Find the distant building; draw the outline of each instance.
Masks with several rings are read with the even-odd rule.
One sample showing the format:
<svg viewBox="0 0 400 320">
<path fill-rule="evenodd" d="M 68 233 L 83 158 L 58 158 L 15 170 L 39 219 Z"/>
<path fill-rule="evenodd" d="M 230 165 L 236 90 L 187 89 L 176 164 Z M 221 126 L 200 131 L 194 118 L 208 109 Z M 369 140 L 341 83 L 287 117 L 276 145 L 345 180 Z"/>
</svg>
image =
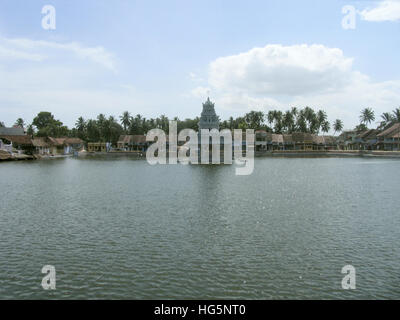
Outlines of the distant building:
<svg viewBox="0 0 400 320">
<path fill-rule="evenodd" d="M 356 143 L 357 144 L 358 142 L 359 146 L 358 150 L 374 150 L 378 147 L 376 146 L 377 140 L 377 135 L 379 131 L 375 129 L 370 129 L 363 132 L 362 132 L 355 137 Z"/>
<path fill-rule="evenodd" d="M 1 138 L 0 140 L 0 150 L 1 150 L 11 153 L 12 151 L 12 146 L 11 142 L 10 144 L 5 144 Z"/>
<path fill-rule="evenodd" d="M 72 154 L 82 149 L 83 147 L 83 141 L 78 138 L 73 138 L 65 137 L 61 138 L 45 137 L 37 137 L 33 139 L 32 138 L 32 142 L 36 152 L 41 155 L 65 155 Z"/>
<path fill-rule="evenodd" d="M 111 149 L 111 143 L 103 142 L 96 142 L 94 143 L 88 143 L 88 152 L 102 152 L 100 153 L 109 152 Z"/>
<path fill-rule="evenodd" d="M 146 151 L 149 144 L 146 140 L 146 136 L 144 135 L 121 135 L 118 140 L 117 144 L 117 148 L 122 151 L 140 151 L 144 152 Z"/>
<path fill-rule="evenodd" d="M 27 135 L 22 127 L 15 126 L 17 127 L 10 127 L 12 128 L 4 127 L 0 127 L 0 137 L 1 135 L 8 136 L 20 136 Z"/>
<path fill-rule="evenodd" d="M 255 151 L 260 152 L 267 151 L 267 132 L 264 130 L 258 130 L 256 131 L 255 132 Z"/>
<path fill-rule="evenodd" d="M 337 150 L 338 147 L 337 142 L 337 138 L 333 136 L 321 136 L 315 135 L 314 137 L 313 135 L 313 139 L 314 147 L 313 145 L 314 150 L 319 150 L 323 151 L 332 150 Z"/>
<path fill-rule="evenodd" d="M 0 135 L 0 138 L 3 142 L 3 146 L 7 144 L 10 152 L 13 148 L 14 149 L 20 152 L 31 153 L 32 153 L 33 149 L 33 145 L 30 136 L 24 135 Z"/>
<path fill-rule="evenodd" d="M 272 133 L 261 130 L 257 130 L 255 133 L 255 147 L 257 152 L 285 150 L 286 151 L 294 150 L 311 151 L 319 151 L 333 150 L 337 148 L 336 138 L 331 136 L 320 136 L 308 133 L 277 134 Z"/>
<path fill-rule="evenodd" d="M 313 143 L 314 145 L 313 135 L 309 133 L 305 133 L 300 132 L 296 133 L 293 133 L 292 136 L 293 141 L 295 144 L 295 150 L 298 150 L 309 151 L 313 150 Z"/>
<path fill-rule="evenodd" d="M 388 128 L 376 136 L 377 140 L 377 145 L 379 150 L 392 151 L 400 151 L 400 123 L 396 122 Z"/>
<path fill-rule="evenodd" d="M 39 154 L 40 155 L 48 155 L 52 154 L 53 150 L 52 148 L 53 146 L 51 140 L 50 140 L 46 137 L 37 137 L 31 140 L 35 149 L 35 153 Z"/>
<path fill-rule="evenodd" d="M 343 150 L 353 150 L 354 146 L 355 137 L 357 136 L 357 132 L 353 130 L 349 131 L 344 131 L 338 136 L 337 141 L 340 149 Z"/>
<path fill-rule="evenodd" d="M 66 138 L 64 141 L 64 153 L 67 154 L 72 154 L 79 151 L 83 149 L 84 145 L 84 141 L 79 138 L 75 138 L 71 137 L 70 138 Z"/>
<path fill-rule="evenodd" d="M 26 135 L 24 129 L 21 127 L 14 127 L 10 128 L 4 127 L 0 127 L 0 132 L 1 148 L 6 151 L 10 152 L 14 149 L 20 152 L 32 153 L 33 147 L 32 141 L 30 136 Z"/>
</svg>

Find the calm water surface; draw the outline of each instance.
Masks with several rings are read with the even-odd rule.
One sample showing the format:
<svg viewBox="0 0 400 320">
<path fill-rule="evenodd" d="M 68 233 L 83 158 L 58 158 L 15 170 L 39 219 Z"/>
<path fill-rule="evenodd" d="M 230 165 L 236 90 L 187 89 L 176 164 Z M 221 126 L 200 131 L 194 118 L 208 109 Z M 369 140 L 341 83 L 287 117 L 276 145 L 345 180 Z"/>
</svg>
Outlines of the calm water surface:
<svg viewBox="0 0 400 320">
<path fill-rule="evenodd" d="M 318 298 L 327 299 L 376 298 L 400 299 L 400 161 L 387 159 L 331 158 L 294 159 L 274 158 L 256 159 L 254 174 L 247 176 L 235 176 L 233 166 L 149 166 L 145 160 L 121 159 L 70 159 L 28 162 L 0 163 L 0 298 L 40 299 L 45 298 L 110 299 L 215 299 L 234 298 L 255 299 Z M 350 291 L 341 290 L 342 266 L 354 264 L 357 274 L 357 289 Z M 57 290 L 45 291 L 41 286 L 43 265 L 54 265 L 57 273 Z"/>
</svg>

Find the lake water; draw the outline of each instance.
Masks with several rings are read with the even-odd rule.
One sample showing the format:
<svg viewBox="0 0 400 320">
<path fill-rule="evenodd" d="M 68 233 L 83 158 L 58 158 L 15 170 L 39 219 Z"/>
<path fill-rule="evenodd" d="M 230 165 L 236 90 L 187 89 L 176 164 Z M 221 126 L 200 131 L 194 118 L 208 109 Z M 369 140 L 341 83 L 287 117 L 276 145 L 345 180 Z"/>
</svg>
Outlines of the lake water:
<svg viewBox="0 0 400 320">
<path fill-rule="evenodd" d="M 0 163 L 0 298 L 41 299 L 45 298 L 78 299 L 288 299 L 350 299 L 357 298 L 400 299 L 400 161 L 387 159 L 341 158 L 256 158 L 254 174 L 247 176 L 234 176 L 234 166 L 218 166 L 148 165 L 146 161 L 122 158 L 118 159 L 69 159 L 27 162 Z M 349 264 L 356 268 L 356 290 L 342 290 L 342 267 Z M 42 290 L 43 265 L 53 265 L 56 269 L 56 290 Z"/>
</svg>

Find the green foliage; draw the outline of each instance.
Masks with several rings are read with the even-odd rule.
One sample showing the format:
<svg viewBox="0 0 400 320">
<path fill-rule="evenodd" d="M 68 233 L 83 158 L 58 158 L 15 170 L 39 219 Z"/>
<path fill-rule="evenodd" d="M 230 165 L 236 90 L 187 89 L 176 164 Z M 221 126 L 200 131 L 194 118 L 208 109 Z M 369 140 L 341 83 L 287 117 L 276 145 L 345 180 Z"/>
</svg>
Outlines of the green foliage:
<svg viewBox="0 0 400 320">
<path fill-rule="evenodd" d="M 330 129 L 330 123 L 328 121 L 324 121 L 321 125 L 321 131 L 325 133 L 328 133 Z"/>
<path fill-rule="evenodd" d="M 389 125 L 394 121 L 395 121 L 395 116 L 389 113 L 389 112 L 385 112 L 381 115 L 382 121 L 380 122 L 379 129 L 381 129 L 385 128 Z"/>
<path fill-rule="evenodd" d="M 343 127 L 343 123 L 342 120 L 338 119 L 337 118 L 333 124 L 333 129 L 336 134 L 336 132 L 340 132 L 342 131 L 344 126 Z"/>
<path fill-rule="evenodd" d="M 368 130 L 368 127 L 363 123 L 359 124 L 359 125 L 355 127 L 355 131 L 358 132 L 362 132 Z"/>
<path fill-rule="evenodd" d="M 34 128 L 32 124 L 29 124 L 27 128 L 27 135 L 32 136 L 33 136 L 35 132 L 34 133 Z"/>
<path fill-rule="evenodd" d="M 15 123 L 15 125 L 23 128 L 25 124 L 23 119 L 22 118 L 18 118 Z"/>
<path fill-rule="evenodd" d="M 400 122 L 400 108 L 396 108 L 393 112 L 393 120 L 399 122 Z"/>
<path fill-rule="evenodd" d="M 249 113 L 245 114 L 244 119 L 246 123 L 247 126 L 254 129 L 259 129 L 263 127 L 265 117 L 264 113 L 260 111 L 250 111 Z"/>
<path fill-rule="evenodd" d="M 375 120 L 375 116 L 374 111 L 370 108 L 366 108 L 362 110 L 360 116 L 360 120 L 361 124 L 363 124 L 367 125 L 371 123 L 371 122 Z"/>
<path fill-rule="evenodd" d="M 39 113 L 27 127 L 27 133 L 35 136 L 35 126 L 37 130 L 36 136 L 66 137 L 64 136 L 78 137 L 87 142 L 109 142 L 116 144 L 121 134 L 142 135 L 154 128 L 160 128 L 168 134 L 170 119 L 165 115 L 155 118 L 147 119 L 139 114 L 133 117 L 129 111 L 125 111 L 119 118 L 120 124 L 114 116 L 107 117 L 103 114 L 99 114 L 96 119 L 85 120 L 82 116 L 78 118 L 73 129 L 69 129 L 60 121 L 55 119 L 51 113 L 43 111 Z M 285 111 L 277 110 L 270 110 L 266 113 L 252 110 L 244 115 L 236 118 L 231 117 L 220 122 L 220 129 L 252 129 L 257 130 L 261 129 L 276 133 L 287 133 L 300 132 L 317 134 L 321 131 L 325 133 L 329 132 L 331 128 L 326 112 L 322 110 L 316 111 L 308 106 L 302 109 L 294 107 Z M 366 108 L 361 111 L 360 118 L 361 123 L 354 129 L 359 132 L 368 130 L 367 125 L 376 119 L 374 112 L 371 108 Z M 383 129 L 395 121 L 400 121 L 400 107 L 390 112 L 386 112 L 381 115 L 382 121 L 377 129 Z M 182 120 L 176 117 L 172 120 L 177 121 L 177 131 L 187 128 L 198 131 L 199 117 Z M 331 124 L 334 132 L 341 132 L 344 126 L 342 120 L 337 119 Z M 15 125 L 25 126 L 23 118 L 18 118 Z M 6 126 L 1 121 L 0 126 Z"/>
<path fill-rule="evenodd" d="M 41 136 L 46 137 L 44 136 L 60 137 L 67 136 L 69 133 L 67 126 L 63 126 L 63 124 L 61 121 L 54 119 L 54 116 L 49 112 L 40 112 L 33 120 L 32 124 L 38 129 L 37 136 Z"/>
<path fill-rule="evenodd" d="M 75 127 L 69 130 L 61 121 L 55 119 L 53 115 L 49 112 L 40 112 L 33 120 L 32 125 L 28 126 L 29 134 L 34 134 L 34 125 L 37 129 L 36 136 L 45 136 L 60 137 L 65 136 L 78 137 L 87 142 L 110 142 L 115 144 L 121 134 L 142 135 L 154 128 L 158 128 L 163 130 L 168 134 L 170 119 L 165 115 L 148 119 L 140 114 L 132 117 L 130 111 L 126 111 L 117 119 L 111 115 L 107 118 L 105 114 L 100 114 L 94 119 L 86 119 L 79 117 L 75 123 Z M 302 132 L 316 134 L 320 132 L 326 133 L 330 131 L 331 125 L 328 121 L 328 117 L 325 111 L 321 110 L 315 110 L 307 106 L 302 109 L 294 107 L 285 111 L 277 110 L 271 110 L 266 113 L 252 110 L 244 115 L 236 118 L 231 117 L 220 122 L 220 129 L 252 129 L 257 130 L 261 129 L 269 132 L 284 133 Z M 198 126 L 199 118 L 188 118 L 183 121 L 176 117 L 171 120 L 177 121 L 177 125 L 178 131 L 187 128 L 198 131 Z M 343 130 L 343 122 L 338 119 L 332 123 L 332 127 L 335 133 Z M 363 112 L 363 121 L 374 118 L 373 110 L 367 108 Z M 394 120 L 396 111 L 400 117 L 400 108 L 395 110 L 391 116 Z M 367 127 L 363 122 L 357 129 L 362 130 Z"/>
<path fill-rule="evenodd" d="M 125 132 L 127 132 L 127 128 L 129 127 L 131 119 L 131 116 L 129 112 L 128 111 L 124 111 L 126 112 L 123 112 L 122 116 L 120 116 L 121 123 L 123 127 Z"/>
<path fill-rule="evenodd" d="M 40 112 L 34 119 L 32 124 L 36 126 L 38 130 L 40 130 L 57 123 L 57 120 L 55 120 L 53 115 L 49 112 Z"/>
<path fill-rule="evenodd" d="M 88 142 L 110 142 L 114 144 L 118 141 L 119 136 L 124 133 L 124 129 L 117 121 L 112 115 L 108 118 L 103 114 L 99 114 L 97 119 L 90 119 L 85 121 L 83 117 L 79 117 L 75 124 L 75 127 L 72 132 L 71 136 L 75 136 L 80 138 Z"/>
</svg>

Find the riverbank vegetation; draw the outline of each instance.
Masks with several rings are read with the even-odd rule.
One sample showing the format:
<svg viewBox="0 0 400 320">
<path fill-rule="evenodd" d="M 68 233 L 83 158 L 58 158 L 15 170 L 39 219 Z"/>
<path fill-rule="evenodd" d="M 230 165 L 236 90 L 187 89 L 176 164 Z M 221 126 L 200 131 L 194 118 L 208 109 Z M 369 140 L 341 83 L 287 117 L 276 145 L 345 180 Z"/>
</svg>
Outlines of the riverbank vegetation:
<svg viewBox="0 0 400 320">
<path fill-rule="evenodd" d="M 30 124 L 26 124 L 22 118 L 17 119 L 14 125 L 26 128 L 29 135 L 41 137 L 49 136 L 56 137 L 76 137 L 88 142 L 99 142 L 97 141 L 116 143 L 121 134 L 139 135 L 144 134 L 151 129 L 158 128 L 168 132 L 170 119 L 178 122 L 178 130 L 189 128 L 197 131 L 199 118 L 186 119 L 182 120 L 177 117 L 171 119 L 164 115 L 154 118 L 147 118 L 139 114 L 133 116 L 128 110 L 118 117 L 100 114 L 94 119 L 86 119 L 79 117 L 76 122 L 74 128 L 69 128 L 47 111 L 43 111 L 38 114 Z M 260 129 L 277 134 L 299 132 L 317 134 L 325 134 L 329 132 L 340 133 L 344 127 L 342 119 L 337 119 L 330 123 L 326 111 L 306 107 L 301 109 L 294 107 L 285 111 L 277 110 L 271 110 L 265 113 L 261 111 L 251 111 L 242 116 L 235 118 L 231 117 L 220 122 L 220 129 Z M 360 124 L 354 130 L 361 132 L 366 130 L 376 120 L 374 111 L 370 108 L 364 108 L 360 113 Z M 377 128 L 382 129 L 393 123 L 400 121 L 400 107 L 390 112 L 383 113 L 377 123 Z M 0 127 L 5 126 L 4 122 L 0 122 Z"/>
</svg>

